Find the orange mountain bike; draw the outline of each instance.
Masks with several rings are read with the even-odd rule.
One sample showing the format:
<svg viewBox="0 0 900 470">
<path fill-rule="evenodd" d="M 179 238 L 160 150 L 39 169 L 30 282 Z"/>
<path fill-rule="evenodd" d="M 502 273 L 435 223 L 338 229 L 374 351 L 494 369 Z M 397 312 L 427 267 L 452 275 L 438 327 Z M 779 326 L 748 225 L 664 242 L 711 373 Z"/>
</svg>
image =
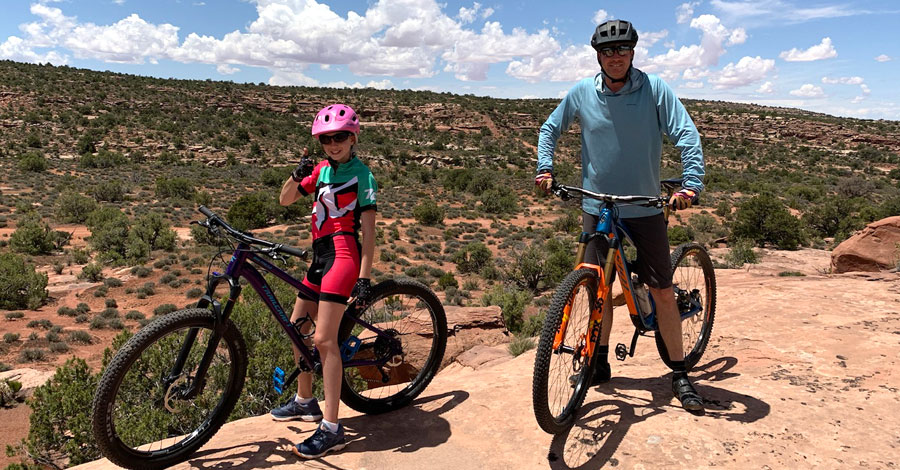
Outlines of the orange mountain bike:
<svg viewBox="0 0 900 470">
<path fill-rule="evenodd" d="M 665 364 L 671 365 L 667 350 L 658 329 L 654 302 L 648 289 L 632 270 L 634 260 L 628 259 L 623 243 L 630 242 L 630 235 L 618 216 L 617 205 L 626 204 L 664 208 L 667 221 L 670 213 L 667 203 L 673 191 L 682 184 L 681 178 L 660 182 L 666 196 L 620 196 L 595 193 L 582 188 L 553 184 L 552 191 L 565 201 L 574 195 L 593 198 L 603 202 L 595 233 L 582 233 L 579 241 L 575 269 L 566 276 L 556 289 L 546 316 L 536 353 L 533 381 L 533 406 L 536 419 L 543 430 L 552 434 L 562 432 L 574 422 L 576 412 L 583 402 L 593 374 L 594 350 L 600 338 L 603 303 L 612 301 L 612 269 L 615 268 L 635 330 L 630 347 L 620 344 L 614 350 L 619 361 L 633 355 L 638 337 L 654 333 L 658 351 Z M 714 322 L 716 289 L 713 265 L 705 248 L 695 243 L 687 243 L 677 247 L 671 254 L 673 269 L 673 286 L 682 323 L 685 365 L 689 368 L 696 364 L 706 349 Z M 605 267 L 584 263 L 585 246 L 595 237 L 607 237 L 609 244 Z"/>
</svg>

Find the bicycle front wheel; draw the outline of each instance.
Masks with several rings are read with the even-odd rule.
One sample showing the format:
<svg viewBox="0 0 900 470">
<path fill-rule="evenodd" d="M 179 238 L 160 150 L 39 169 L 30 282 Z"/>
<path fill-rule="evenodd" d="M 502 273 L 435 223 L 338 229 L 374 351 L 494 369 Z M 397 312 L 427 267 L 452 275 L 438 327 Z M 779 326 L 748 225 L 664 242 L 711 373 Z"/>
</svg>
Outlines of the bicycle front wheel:
<svg viewBox="0 0 900 470">
<path fill-rule="evenodd" d="M 216 323 L 213 312 L 206 309 L 192 308 L 171 313 L 156 319 L 127 341 L 110 362 L 101 379 L 93 403 L 92 427 L 94 436 L 104 456 L 117 465 L 132 469 L 162 469 L 188 459 L 192 453 L 209 440 L 225 422 L 234 407 L 243 386 L 247 364 L 246 345 L 240 333 L 230 320 L 225 323 L 220 339 L 212 345 Z M 208 370 L 201 378 L 197 373 L 198 366 L 207 350 L 213 355 Z M 180 355 L 184 361 L 180 371 L 173 369 Z"/>
<path fill-rule="evenodd" d="M 536 419 L 543 430 L 551 434 L 561 433 L 573 423 L 576 412 L 584 400 L 590 381 L 592 372 L 586 350 L 590 328 L 590 319 L 596 298 L 599 280 L 595 271 L 588 269 L 582 269 L 568 273 L 555 292 L 545 319 L 539 343 L 536 350 L 533 381 L 533 407 Z"/>
<path fill-rule="evenodd" d="M 431 289 L 416 281 L 408 279 L 382 281 L 373 287 L 369 306 L 360 313 L 355 313 L 355 305 L 350 305 L 340 326 L 339 337 L 340 344 L 345 344 L 351 335 L 360 342 L 356 353 L 345 362 L 366 361 L 364 365 L 344 367 L 341 392 L 341 400 L 352 409 L 368 414 L 385 413 L 405 406 L 422 393 L 438 371 L 445 351 L 447 338 L 447 324 L 443 306 Z M 380 330 L 381 335 L 353 320 L 354 315 L 362 321 Z"/>
<path fill-rule="evenodd" d="M 709 341 L 715 316 L 716 298 L 716 283 L 713 265 L 706 249 L 696 243 L 687 243 L 677 247 L 671 255 L 673 270 L 673 283 L 678 309 L 681 316 L 682 341 L 685 365 L 689 369 L 696 365 L 704 353 Z M 656 333 L 656 343 L 660 356 L 668 366 L 672 366 L 667 349 L 660 334 Z"/>
</svg>

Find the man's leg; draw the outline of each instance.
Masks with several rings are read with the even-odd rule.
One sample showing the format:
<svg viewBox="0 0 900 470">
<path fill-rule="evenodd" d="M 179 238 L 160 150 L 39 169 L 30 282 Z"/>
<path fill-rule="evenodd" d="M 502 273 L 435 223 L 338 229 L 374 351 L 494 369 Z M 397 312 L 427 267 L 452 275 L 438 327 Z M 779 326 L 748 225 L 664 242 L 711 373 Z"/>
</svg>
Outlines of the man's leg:
<svg viewBox="0 0 900 470">
<path fill-rule="evenodd" d="M 681 322 L 676 303 L 673 288 L 670 286 L 662 289 L 650 287 L 651 293 L 656 304 L 657 319 L 659 326 L 659 332 L 664 340 L 673 369 L 673 392 L 685 409 L 693 411 L 703 410 L 703 400 L 693 387 L 688 378 L 684 358 Z"/>
</svg>

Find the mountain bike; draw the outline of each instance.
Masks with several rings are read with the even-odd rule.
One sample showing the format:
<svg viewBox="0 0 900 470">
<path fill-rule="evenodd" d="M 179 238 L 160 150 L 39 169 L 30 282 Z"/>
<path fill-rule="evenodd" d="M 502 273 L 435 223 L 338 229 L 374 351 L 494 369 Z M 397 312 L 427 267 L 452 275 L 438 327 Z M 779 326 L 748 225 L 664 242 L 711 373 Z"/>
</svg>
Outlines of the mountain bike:
<svg viewBox="0 0 900 470">
<path fill-rule="evenodd" d="M 671 210 L 667 203 L 672 194 L 682 183 L 683 179 L 672 179 L 660 182 L 665 196 L 621 196 L 596 193 L 580 188 L 553 183 L 551 190 L 565 201 L 574 195 L 596 199 L 602 202 L 600 217 L 594 233 L 582 233 L 578 245 L 574 270 L 563 279 L 554 293 L 543 326 L 536 352 L 533 381 L 533 406 L 536 419 L 543 430 L 552 434 L 562 432 L 574 422 L 575 414 L 583 402 L 593 374 L 594 351 L 600 338 L 603 305 L 612 300 L 613 267 L 619 280 L 635 331 L 629 348 L 620 343 L 615 349 L 617 359 L 622 360 L 634 354 L 638 337 L 653 334 L 660 357 L 671 367 L 667 349 L 658 328 L 654 301 L 647 287 L 637 274 L 632 274 L 635 261 L 627 256 L 624 242 L 631 243 L 628 231 L 619 218 L 617 205 L 624 204 L 664 208 L 667 222 Z M 716 287 L 714 269 L 708 253 L 704 247 L 696 243 L 686 243 L 677 247 L 670 255 L 673 268 L 673 286 L 681 319 L 685 364 L 687 368 L 694 366 L 703 354 L 709 341 L 715 315 Z M 604 267 L 584 263 L 586 244 L 596 237 L 606 237 L 609 245 Z"/>
<path fill-rule="evenodd" d="M 103 455 L 119 466 L 134 469 L 162 469 L 187 459 L 223 426 L 242 392 L 249 355 L 241 332 L 229 317 L 243 287 L 247 283 L 258 294 L 301 355 L 289 379 L 274 377 L 275 387 L 285 388 L 301 372 L 322 373 L 318 351 L 304 342 L 312 339 L 313 320 L 307 315 L 292 323 L 258 268 L 298 288 L 302 282 L 272 264 L 272 260 L 286 261 L 284 255 L 306 258 L 306 251 L 257 238 L 234 228 L 203 205 L 198 209 L 207 219 L 196 223 L 206 228 L 210 234 L 228 241 L 234 252 L 224 273 L 212 272 L 206 291 L 196 306 L 155 318 L 126 342 L 113 357 L 100 380 L 93 402 L 92 432 Z M 404 279 L 383 281 L 374 286 L 366 299 L 352 298 L 345 311 L 339 329 L 343 370 L 341 400 L 350 408 L 370 415 L 387 412 L 407 405 L 422 392 L 434 377 L 443 359 L 448 334 L 444 309 L 433 291 L 419 282 Z M 225 287 L 221 298 L 215 294 L 219 286 Z"/>
</svg>

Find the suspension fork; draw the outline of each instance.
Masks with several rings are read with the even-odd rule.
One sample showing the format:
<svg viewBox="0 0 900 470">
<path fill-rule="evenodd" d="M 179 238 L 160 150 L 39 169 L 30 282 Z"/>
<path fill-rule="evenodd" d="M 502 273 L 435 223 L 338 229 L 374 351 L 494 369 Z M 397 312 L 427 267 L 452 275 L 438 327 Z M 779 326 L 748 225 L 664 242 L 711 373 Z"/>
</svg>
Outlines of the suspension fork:
<svg viewBox="0 0 900 470">
<path fill-rule="evenodd" d="M 206 294 L 199 300 L 196 308 L 209 308 L 214 312 L 215 320 L 213 332 L 208 341 L 203 355 L 198 365 L 194 379 L 189 388 L 181 392 L 181 398 L 188 399 L 196 397 L 205 386 L 206 374 L 214 356 L 219 342 L 223 337 L 225 329 L 225 321 L 229 317 L 242 288 L 237 280 L 226 274 L 219 274 L 211 277 Z M 164 380 L 164 391 L 168 389 L 181 375 L 185 365 L 199 333 L 199 328 L 193 327 L 188 332 L 171 371 Z M 229 296 L 223 309 L 219 301 L 214 298 L 215 290 L 220 282 L 227 282 L 229 286 Z"/>
</svg>

